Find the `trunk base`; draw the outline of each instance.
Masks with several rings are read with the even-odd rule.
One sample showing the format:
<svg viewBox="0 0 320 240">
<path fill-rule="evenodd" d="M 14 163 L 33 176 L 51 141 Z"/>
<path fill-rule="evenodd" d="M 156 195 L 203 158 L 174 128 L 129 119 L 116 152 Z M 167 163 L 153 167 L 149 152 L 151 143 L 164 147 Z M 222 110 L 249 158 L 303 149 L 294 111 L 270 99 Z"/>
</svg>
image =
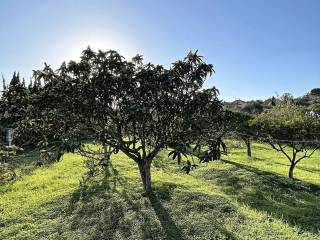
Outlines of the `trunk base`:
<svg viewBox="0 0 320 240">
<path fill-rule="evenodd" d="M 247 156 L 251 159 L 252 158 L 251 145 L 250 139 L 249 138 L 246 142 L 247 150 Z"/>
<path fill-rule="evenodd" d="M 151 163 L 142 161 L 144 162 L 140 164 L 139 165 L 139 169 L 142 182 L 143 183 L 144 193 L 143 195 L 145 196 L 149 196 L 152 192 L 151 183 Z"/>
<path fill-rule="evenodd" d="M 293 172 L 294 168 L 294 165 L 291 165 L 289 171 L 289 175 L 288 175 L 290 179 L 291 179 L 295 178 L 292 176 L 294 176 Z"/>
</svg>

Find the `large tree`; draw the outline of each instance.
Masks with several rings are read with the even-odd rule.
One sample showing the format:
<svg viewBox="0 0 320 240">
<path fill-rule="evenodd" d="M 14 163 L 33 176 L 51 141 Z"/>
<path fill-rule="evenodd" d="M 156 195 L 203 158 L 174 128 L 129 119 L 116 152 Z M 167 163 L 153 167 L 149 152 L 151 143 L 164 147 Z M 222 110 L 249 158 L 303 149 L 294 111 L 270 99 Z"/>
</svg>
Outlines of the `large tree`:
<svg viewBox="0 0 320 240">
<path fill-rule="evenodd" d="M 282 153 L 290 162 L 289 174 L 289 178 L 293 178 L 294 170 L 295 166 L 303 159 L 311 156 L 316 150 L 320 148 L 320 137 L 318 133 L 320 132 L 320 118 L 312 114 L 305 109 L 298 106 L 291 101 L 287 101 L 279 104 L 257 116 L 254 120 L 251 121 L 251 127 L 256 130 L 257 137 L 269 143 L 272 147 L 274 149 Z"/>
<path fill-rule="evenodd" d="M 41 102 L 52 119 L 59 119 L 58 124 L 51 124 L 51 128 L 55 129 L 55 139 L 68 139 L 74 141 L 81 139 L 94 139 L 103 145 L 115 150 L 120 150 L 137 163 L 139 168 L 145 192 L 149 193 L 151 189 L 151 163 L 160 150 L 169 146 L 173 146 L 179 142 L 190 142 L 195 133 L 201 135 L 201 121 L 209 116 L 220 114 L 221 103 L 217 98 L 217 90 L 214 88 L 203 90 L 202 86 L 207 76 L 213 72 L 212 65 L 205 63 L 197 53 L 190 52 L 183 60 L 173 63 L 172 67 L 167 69 L 160 65 L 154 65 L 150 63 L 144 64 L 142 60 L 142 56 L 138 55 L 130 61 L 126 61 L 121 55 L 114 51 L 105 52 L 101 51 L 95 52 L 88 48 L 83 53 L 79 62 L 72 61 L 67 64 L 63 63 L 57 71 L 53 71 L 48 65 L 43 70 L 35 71 L 35 80 L 44 82 Z"/>
</svg>

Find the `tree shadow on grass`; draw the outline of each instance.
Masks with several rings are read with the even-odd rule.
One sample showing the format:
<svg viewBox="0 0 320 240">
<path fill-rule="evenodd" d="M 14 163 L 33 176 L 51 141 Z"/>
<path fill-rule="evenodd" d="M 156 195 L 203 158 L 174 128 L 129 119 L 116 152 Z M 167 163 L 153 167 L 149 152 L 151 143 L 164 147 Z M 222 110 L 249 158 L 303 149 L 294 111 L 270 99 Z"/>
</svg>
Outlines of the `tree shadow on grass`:
<svg viewBox="0 0 320 240">
<path fill-rule="evenodd" d="M 105 171 L 102 175 L 100 175 L 89 177 L 84 175 L 80 182 L 79 186 L 73 193 L 70 200 L 69 210 L 73 210 L 76 203 L 80 201 L 89 202 L 93 198 L 98 196 L 104 196 L 104 194 L 118 192 L 117 187 L 126 185 L 129 182 L 124 177 L 120 177 L 117 170 L 111 165 Z"/>
<path fill-rule="evenodd" d="M 298 169 L 305 171 L 306 171 L 313 174 L 318 174 L 320 173 L 320 169 L 307 167 L 306 166 L 302 166 L 298 164 L 295 168 L 295 171 L 300 170 Z M 286 165 L 286 163 L 278 162 L 267 163 L 269 164 L 282 167 L 287 167 L 285 168 L 289 169 L 289 160 Z M 262 160 L 266 160 L 265 158 Z M 320 178 L 320 175 L 319 176 Z"/>
<path fill-rule="evenodd" d="M 157 196 L 153 193 L 148 196 L 152 207 L 158 218 L 161 223 L 161 225 L 165 232 L 166 238 L 166 239 L 171 240 L 179 239 L 183 239 L 183 237 L 180 229 L 178 228 L 168 212 L 163 206 Z"/>
<path fill-rule="evenodd" d="M 88 232 L 91 235 L 83 238 L 94 239 L 166 239 L 170 240 L 189 239 L 195 236 L 201 237 L 204 232 L 208 232 L 209 239 L 236 239 L 232 233 L 227 230 L 221 222 L 216 222 L 217 215 L 226 216 L 238 216 L 235 210 L 227 200 L 205 194 L 193 192 L 176 191 L 177 184 L 154 184 L 154 192 L 146 197 L 143 197 L 142 187 L 134 186 L 131 181 L 119 173 L 111 166 L 102 179 L 97 179 L 86 184 L 77 189 L 70 200 L 69 207 L 66 214 L 71 217 L 71 228 L 75 231 L 81 229 L 84 233 Z"/>
<path fill-rule="evenodd" d="M 121 235 L 124 239 L 128 238 L 141 239 L 183 239 L 180 229 L 176 225 L 167 211 L 162 205 L 156 194 L 153 194 L 147 197 L 142 197 L 143 193 L 142 189 L 130 189 L 130 182 L 124 177 L 119 175 L 118 171 L 111 165 L 102 178 L 92 179 L 80 186 L 73 194 L 70 200 L 70 204 L 67 212 L 70 214 L 77 212 L 81 215 L 76 214 L 73 220 L 73 226 L 82 225 L 82 220 L 93 218 L 98 213 L 100 214 L 98 221 L 93 228 L 95 228 L 94 234 L 90 237 L 93 239 L 111 239 Z M 168 199 L 170 198 L 171 190 L 157 188 L 161 196 Z M 129 216 L 134 216 L 133 219 L 128 220 Z M 102 207 L 100 203 L 104 203 Z M 137 225 L 139 229 L 137 233 Z"/>
<path fill-rule="evenodd" d="M 320 230 L 319 220 L 320 222 L 320 186 L 314 184 L 306 183 L 302 181 L 294 180 L 265 171 L 260 170 L 246 165 L 228 160 L 221 160 L 225 163 L 232 165 L 232 167 L 226 170 L 211 169 L 203 172 L 201 176 L 207 180 L 213 181 L 220 185 L 224 192 L 236 199 L 240 202 L 250 206 L 260 211 L 266 212 L 280 219 L 284 219 L 291 225 L 297 226 L 306 231 L 310 231 L 318 234 Z"/>
<path fill-rule="evenodd" d="M 33 149 L 27 148 L 29 149 L 26 149 L 22 152 L 18 151 L 16 155 L 11 157 L 9 161 L 7 161 L 10 171 L 11 178 L 0 181 L 0 192 L 4 192 L 10 190 L 15 181 L 26 175 L 30 175 L 37 167 L 38 169 L 37 162 L 39 161 L 40 155 L 39 151 L 37 151 Z"/>
<path fill-rule="evenodd" d="M 35 147 L 28 147 L 23 150 L 19 150 L 16 155 L 11 157 L 8 163 L 13 174 L 13 177 L 6 181 L 0 181 L 0 192 L 4 192 L 10 190 L 13 184 L 18 180 L 25 176 L 31 175 L 36 169 L 49 167 L 49 166 L 58 162 L 60 162 L 55 159 L 46 159 L 48 160 L 41 159 L 40 149 Z M 45 149 L 49 151 L 55 151 L 51 146 Z M 63 161 L 63 156 L 62 159 Z"/>
</svg>

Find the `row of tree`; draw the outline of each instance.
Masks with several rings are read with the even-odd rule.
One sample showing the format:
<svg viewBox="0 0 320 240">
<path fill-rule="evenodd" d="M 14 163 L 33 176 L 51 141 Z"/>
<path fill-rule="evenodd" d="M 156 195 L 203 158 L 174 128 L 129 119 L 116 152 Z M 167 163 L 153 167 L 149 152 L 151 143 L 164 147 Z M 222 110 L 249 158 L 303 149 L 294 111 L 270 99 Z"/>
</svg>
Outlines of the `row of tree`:
<svg viewBox="0 0 320 240">
<path fill-rule="evenodd" d="M 185 58 L 174 63 L 170 68 L 143 62 L 142 56 L 138 55 L 129 61 L 114 51 L 105 52 L 101 51 L 95 52 L 88 48 L 82 53 L 80 62 L 63 63 L 56 71 L 46 64 L 43 70 L 34 71 L 33 82 L 27 87 L 16 73 L 7 87 L 5 83 L 4 91 L 0 100 L 0 126 L 15 128 L 15 144 L 22 146 L 36 146 L 40 147 L 52 145 L 57 153 L 56 160 L 60 159 L 64 152 L 78 151 L 86 156 L 95 156 L 99 153 L 87 149 L 85 144 L 88 140 L 104 147 L 103 158 L 108 162 L 112 154 L 121 151 L 138 164 L 145 193 L 151 193 L 151 169 L 152 161 L 162 149 L 169 148 L 173 150 L 169 154 L 180 163 L 182 156 L 192 155 L 199 158 L 201 163 L 221 158 L 221 153 L 228 152 L 223 140 L 230 135 L 241 138 L 246 143 L 248 156 L 251 156 L 251 139 L 259 139 L 268 142 L 272 147 L 286 155 L 291 163 L 289 176 L 293 178 L 293 169 L 303 158 L 308 157 L 318 148 L 318 135 L 314 134 L 320 131 L 319 118 L 290 102 L 278 104 L 257 116 L 226 110 L 218 97 L 218 90 L 214 87 L 204 90 L 203 85 L 206 78 L 214 72 L 213 66 L 204 62 L 197 52 L 190 52 Z M 188 162 L 183 168 L 188 173 L 195 165 Z M 292 155 L 287 154 L 290 147 Z"/>
</svg>

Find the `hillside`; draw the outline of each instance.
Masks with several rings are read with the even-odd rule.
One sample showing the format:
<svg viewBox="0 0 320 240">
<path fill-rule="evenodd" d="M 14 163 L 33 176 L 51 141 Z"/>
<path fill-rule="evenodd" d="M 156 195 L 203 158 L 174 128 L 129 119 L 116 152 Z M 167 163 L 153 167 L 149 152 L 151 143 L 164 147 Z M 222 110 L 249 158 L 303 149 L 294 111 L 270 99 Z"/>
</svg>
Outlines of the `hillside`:
<svg viewBox="0 0 320 240">
<path fill-rule="evenodd" d="M 320 88 L 314 88 L 304 95 L 300 97 L 295 97 L 288 93 L 283 94 L 282 96 L 277 98 L 273 97 L 263 100 L 254 100 L 246 101 L 239 99 L 234 101 L 228 102 L 227 101 L 223 102 L 224 105 L 227 109 L 235 111 L 240 111 L 253 114 L 261 113 L 264 110 L 270 108 L 270 106 L 278 101 L 280 101 L 284 99 L 291 99 L 296 103 L 299 105 L 306 106 L 310 106 L 313 110 L 313 106 L 315 107 L 317 111 L 320 111 L 319 109 L 320 99 Z"/>
<path fill-rule="evenodd" d="M 305 159 L 296 169 L 297 181 L 288 181 L 287 176 L 287 160 L 272 150 L 268 146 L 256 143 L 253 147 L 254 159 L 247 159 L 243 148 L 234 148 L 231 153 L 219 161 L 203 164 L 189 175 L 180 172 L 175 162 L 167 158 L 167 152 L 163 152 L 153 163 L 154 197 L 142 197 L 142 189 L 136 165 L 122 154 L 116 155 L 112 160 L 113 165 L 105 176 L 98 176 L 86 182 L 81 181 L 85 170 L 80 156 L 73 154 L 65 154 L 63 161 L 35 168 L 35 155 L 25 156 L 20 160 L 28 171 L 17 180 L 0 187 L 0 239 L 320 239 L 320 173 L 319 152 L 311 159 Z"/>
</svg>

